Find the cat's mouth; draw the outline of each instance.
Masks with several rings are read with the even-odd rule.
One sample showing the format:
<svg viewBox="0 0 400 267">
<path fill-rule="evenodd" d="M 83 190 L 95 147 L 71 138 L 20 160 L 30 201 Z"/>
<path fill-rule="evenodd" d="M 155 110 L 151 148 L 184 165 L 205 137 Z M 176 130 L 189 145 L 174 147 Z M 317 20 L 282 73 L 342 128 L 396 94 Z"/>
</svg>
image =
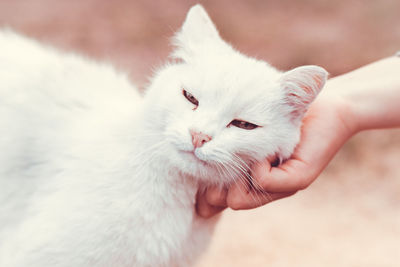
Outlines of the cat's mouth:
<svg viewBox="0 0 400 267">
<path fill-rule="evenodd" d="M 206 161 L 202 159 L 197 156 L 194 150 L 190 151 L 185 151 L 181 150 L 182 153 L 191 160 L 196 161 L 196 162 L 204 165 L 208 165 L 210 164 Z"/>
</svg>

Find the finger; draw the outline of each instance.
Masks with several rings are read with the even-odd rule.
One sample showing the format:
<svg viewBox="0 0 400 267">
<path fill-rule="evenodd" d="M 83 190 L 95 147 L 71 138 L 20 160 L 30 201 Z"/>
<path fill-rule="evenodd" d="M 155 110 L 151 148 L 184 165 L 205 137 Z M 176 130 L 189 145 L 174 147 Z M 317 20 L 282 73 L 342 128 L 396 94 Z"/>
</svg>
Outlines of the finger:
<svg viewBox="0 0 400 267">
<path fill-rule="evenodd" d="M 310 185 L 315 178 L 315 175 L 310 171 L 310 167 L 304 162 L 300 160 L 296 159 L 291 159 L 280 165 L 276 167 L 272 167 L 267 161 L 260 163 L 254 166 L 252 173 L 253 178 L 258 187 L 261 187 L 264 191 L 271 192 L 291 192 L 300 190 L 304 189 L 309 185 Z"/>
<path fill-rule="evenodd" d="M 259 207 L 276 200 L 290 196 L 296 193 L 296 191 L 292 192 L 286 192 L 274 193 L 262 192 L 253 190 L 249 191 L 244 191 L 239 188 L 235 187 L 231 187 L 228 192 L 227 201 L 227 206 L 235 210 L 253 209 L 254 208 Z"/>
<path fill-rule="evenodd" d="M 227 206 L 235 210 L 243 209 L 244 206 L 245 208 L 246 199 L 252 195 L 249 195 L 249 190 L 248 186 L 238 183 L 234 183 L 236 184 L 231 185 L 227 193 L 226 202 L 227 202 Z"/>
<path fill-rule="evenodd" d="M 224 188 L 218 187 L 213 187 L 208 187 L 206 191 L 206 199 L 208 203 L 209 204 L 213 206 L 220 207 L 225 207 L 227 206 L 226 202 L 227 192 L 228 192 L 227 188 L 223 187 Z"/>
<path fill-rule="evenodd" d="M 260 206 L 270 201 L 265 195 L 255 194 L 256 190 L 249 188 L 249 186 L 243 183 L 236 183 L 229 188 L 226 199 L 228 207 L 229 207 L 235 210 L 246 209 L 256 206 Z M 249 203 L 257 203 L 257 205 L 251 204 Z"/>
<path fill-rule="evenodd" d="M 196 206 L 195 204 L 196 211 L 198 215 L 204 218 L 209 218 L 215 215 L 225 209 L 227 207 L 223 207 L 213 206 L 208 203 L 206 197 L 206 191 L 201 190 L 203 191 L 198 193 L 196 197 Z"/>
</svg>

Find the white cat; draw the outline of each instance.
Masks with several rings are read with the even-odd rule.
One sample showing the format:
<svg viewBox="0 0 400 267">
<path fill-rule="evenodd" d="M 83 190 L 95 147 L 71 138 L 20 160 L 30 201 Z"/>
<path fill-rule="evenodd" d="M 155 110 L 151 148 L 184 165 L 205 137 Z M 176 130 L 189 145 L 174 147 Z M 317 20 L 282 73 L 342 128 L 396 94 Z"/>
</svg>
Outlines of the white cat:
<svg viewBox="0 0 400 267">
<path fill-rule="evenodd" d="M 188 266 L 207 244 L 215 220 L 203 220 L 194 213 L 194 203 L 199 184 L 227 184 L 244 179 L 250 164 L 276 154 L 282 159 L 288 158 L 299 140 L 299 130 L 304 112 L 323 86 L 327 75 L 325 70 L 316 66 L 303 66 L 283 74 L 264 62 L 247 57 L 236 51 L 219 37 L 218 32 L 202 7 L 196 4 L 189 12 L 182 28 L 174 38 L 177 47 L 173 54 L 175 60 L 158 71 L 143 98 L 124 76 L 109 66 L 91 62 L 74 55 L 60 53 L 6 30 L 0 31 L 0 267 L 18 267 L 159 266 Z"/>
</svg>

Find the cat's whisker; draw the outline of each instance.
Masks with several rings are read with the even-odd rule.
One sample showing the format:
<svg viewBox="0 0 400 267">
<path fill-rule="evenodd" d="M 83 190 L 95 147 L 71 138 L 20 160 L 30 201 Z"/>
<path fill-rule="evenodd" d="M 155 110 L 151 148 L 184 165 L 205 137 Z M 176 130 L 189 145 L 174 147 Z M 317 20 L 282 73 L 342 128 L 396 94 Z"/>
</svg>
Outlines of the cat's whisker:
<svg viewBox="0 0 400 267">
<path fill-rule="evenodd" d="M 254 188 L 255 189 L 264 193 L 268 193 L 263 190 L 263 189 L 258 183 L 251 175 L 251 172 L 248 173 L 248 174 L 251 179 L 251 182 Z M 251 170 L 251 169 L 247 163 L 241 158 L 234 154 L 232 154 L 233 157 L 239 161 L 240 161 L 240 163 L 244 165 L 246 170 Z"/>
<path fill-rule="evenodd" d="M 223 177 L 226 176 L 226 175 L 222 167 L 220 165 L 223 163 L 215 162 L 215 166 L 219 175 L 219 176 Z M 215 183 L 217 184 L 216 185 L 222 186 L 220 185 L 224 184 L 219 182 L 219 181 Z"/>
<path fill-rule="evenodd" d="M 249 180 L 246 174 L 245 174 L 240 170 L 236 169 L 237 166 L 233 165 L 227 165 L 232 168 L 232 170 L 236 172 L 239 175 L 236 175 L 237 179 L 234 179 L 235 184 L 239 183 L 241 184 L 248 189 L 251 189 L 250 185 Z M 258 195 L 251 194 L 251 191 L 250 194 L 249 194 L 253 201 L 259 203 L 257 204 L 261 204 L 261 200 L 260 200 Z M 248 197 L 246 194 L 245 197 Z"/>
<path fill-rule="evenodd" d="M 230 167 L 236 170 L 238 180 L 244 185 L 246 185 L 249 189 L 254 191 L 257 194 L 251 194 L 254 201 L 256 201 L 260 206 L 263 202 L 263 197 L 264 199 L 265 197 L 268 202 L 272 200 L 272 198 L 269 193 L 263 190 L 262 188 L 251 175 L 249 166 L 243 159 L 236 155 L 235 154 L 226 152 L 227 156 L 231 156 L 233 164 L 228 164 Z"/>
<path fill-rule="evenodd" d="M 229 175 L 231 181 L 232 181 L 237 185 L 239 186 L 239 182 L 242 186 L 249 188 L 250 188 L 249 175 L 248 170 L 237 162 L 232 158 L 232 154 L 225 152 L 227 151 L 218 150 L 218 154 L 220 158 L 224 158 L 225 162 L 223 164 L 220 160 L 217 164 L 223 168 L 225 171 L 223 172 Z M 262 202 L 258 195 L 251 194 L 251 198 L 256 202 L 259 204 Z M 246 194 L 243 191 L 242 194 Z M 246 197 L 248 196 L 244 195 L 242 196 Z M 244 161 L 242 161 L 243 165 Z"/>
</svg>

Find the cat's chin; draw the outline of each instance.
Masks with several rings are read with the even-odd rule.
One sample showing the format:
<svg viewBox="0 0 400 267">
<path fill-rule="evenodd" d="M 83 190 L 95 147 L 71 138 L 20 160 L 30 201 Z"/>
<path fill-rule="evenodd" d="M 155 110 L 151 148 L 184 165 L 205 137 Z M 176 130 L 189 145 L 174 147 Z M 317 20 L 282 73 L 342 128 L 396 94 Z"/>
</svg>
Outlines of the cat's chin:
<svg viewBox="0 0 400 267">
<path fill-rule="evenodd" d="M 192 161 L 196 164 L 200 164 L 200 165 L 205 167 L 211 165 L 205 161 L 201 159 L 196 155 L 194 151 L 182 151 L 184 150 L 180 151 L 183 155 L 186 158 L 190 161 Z"/>
<path fill-rule="evenodd" d="M 222 177 L 217 165 L 211 161 L 207 161 L 200 158 L 192 151 L 177 150 L 179 157 L 175 163 L 180 172 L 184 174 L 189 175 L 200 181 L 204 182 L 208 184 L 227 184 L 232 181 L 233 177 Z"/>
<path fill-rule="evenodd" d="M 182 168 L 186 169 L 185 172 L 192 172 L 197 174 L 206 172 L 213 166 L 208 162 L 199 158 L 194 152 L 195 151 L 188 151 L 180 150 L 178 152 L 181 158 L 181 161 L 180 161 Z"/>
</svg>

